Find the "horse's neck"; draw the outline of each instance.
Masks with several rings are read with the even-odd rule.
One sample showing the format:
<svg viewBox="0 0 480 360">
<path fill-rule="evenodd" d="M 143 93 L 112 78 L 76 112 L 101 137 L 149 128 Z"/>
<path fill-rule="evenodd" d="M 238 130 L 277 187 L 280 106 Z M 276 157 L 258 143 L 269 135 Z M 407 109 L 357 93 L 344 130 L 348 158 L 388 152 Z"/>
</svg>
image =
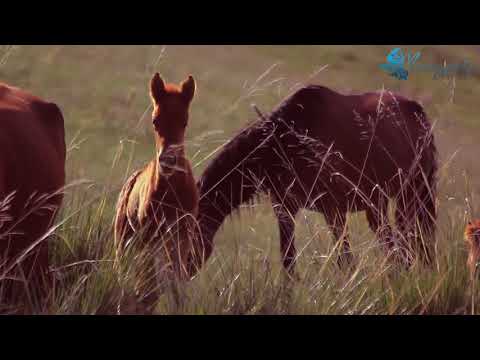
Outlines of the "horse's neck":
<svg viewBox="0 0 480 360">
<path fill-rule="evenodd" d="M 177 160 L 175 168 L 171 172 L 167 173 L 163 170 L 158 157 L 151 163 L 152 171 L 149 181 L 148 197 L 153 203 L 162 204 L 166 210 L 170 205 L 172 208 L 180 208 L 188 212 L 196 213 L 198 206 L 198 192 L 189 161 L 185 158 L 184 151 L 177 152 Z"/>
</svg>

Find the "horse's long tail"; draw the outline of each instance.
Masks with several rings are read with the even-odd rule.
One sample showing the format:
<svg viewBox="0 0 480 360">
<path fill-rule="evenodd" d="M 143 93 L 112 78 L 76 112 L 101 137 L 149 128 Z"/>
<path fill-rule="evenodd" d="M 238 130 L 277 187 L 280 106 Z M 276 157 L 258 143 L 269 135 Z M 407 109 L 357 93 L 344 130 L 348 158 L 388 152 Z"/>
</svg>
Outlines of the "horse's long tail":
<svg viewBox="0 0 480 360">
<path fill-rule="evenodd" d="M 423 109 L 419 104 L 412 102 L 415 105 L 414 110 L 415 116 L 422 130 L 417 142 L 417 160 L 412 168 L 413 172 L 407 184 L 403 186 L 400 210 L 397 214 L 397 224 L 402 227 L 406 234 L 412 230 L 415 234 L 416 244 L 412 244 L 420 251 L 421 257 L 425 263 L 429 264 L 433 263 L 434 253 L 435 237 L 437 214 L 436 206 L 437 190 L 438 155 L 434 140 L 432 128 Z M 415 224 L 411 223 L 415 220 Z"/>
<path fill-rule="evenodd" d="M 418 222 L 424 235 L 433 239 L 435 235 L 436 222 L 437 216 L 436 205 L 437 189 L 438 153 L 434 141 L 433 130 L 422 107 L 418 104 L 417 114 L 421 123 L 426 130 L 420 141 L 420 171 L 416 172 L 416 176 L 415 180 L 417 192 L 419 199 L 419 208 L 417 216 Z"/>
<path fill-rule="evenodd" d="M 435 236 L 437 215 L 436 205 L 437 189 L 437 166 L 436 151 L 432 135 L 432 139 L 421 159 L 420 164 L 420 171 L 417 172 L 415 180 L 415 195 L 416 199 L 414 209 L 416 209 L 417 233 L 417 239 L 421 257 L 427 265 L 431 265 L 433 261 L 434 257 Z"/>
<path fill-rule="evenodd" d="M 429 151 L 429 155 L 421 159 L 429 164 L 422 164 L 423 169 L 431 167 L 425 175 L 425 179 L 422 175 L 422 184 L 419 193 L 421 201 L 423 204 L 418 216 L 418 220 L 423 229 L 424 233 L 430 237 L 434 237 L 435 233 L 437 214 L 436 208 L 437 186 L 437 167 L 436 150 L 432 140 Z"/>
</svg>

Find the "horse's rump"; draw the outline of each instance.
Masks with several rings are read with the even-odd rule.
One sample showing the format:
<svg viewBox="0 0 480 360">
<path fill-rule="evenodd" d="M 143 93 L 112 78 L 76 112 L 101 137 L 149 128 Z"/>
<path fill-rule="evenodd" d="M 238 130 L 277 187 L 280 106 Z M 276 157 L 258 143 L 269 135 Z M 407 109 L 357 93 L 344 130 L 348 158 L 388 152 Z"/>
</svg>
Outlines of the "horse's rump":
<svg viewBox="0 0 480 360">
<path fill-rule="evenodd" d="M 64 120 L 61 112 L 57 105 L 45 101 L 19 89 L 0 84 L 0 203 L 9 194 L 14 193 L 8 208 L 9 221 L 3 223 L 0 229 L 0 256 L 8 261 L 13 260 L 43 235 L 51 224 L 63 199 L 61 191 L 65 183 L 65 165 L 66 149 L 64 135 Z M 45 242 L 38 246 L 41 258 L 24 260 L 24 271 L 26 275 L 33 271 L 36 276 L 48 267 L 48 254 Z M 2 267 L 0 276 L 4 275 Z M 38 270 L 32 270 L 38 265 Z"/>
</svg>

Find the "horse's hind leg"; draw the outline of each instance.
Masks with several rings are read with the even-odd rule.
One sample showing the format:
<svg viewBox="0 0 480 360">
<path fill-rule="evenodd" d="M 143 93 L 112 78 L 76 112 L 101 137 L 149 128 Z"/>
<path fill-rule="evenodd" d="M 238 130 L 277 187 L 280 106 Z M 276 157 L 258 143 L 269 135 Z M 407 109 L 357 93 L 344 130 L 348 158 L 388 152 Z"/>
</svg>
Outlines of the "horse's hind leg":
<svg viewBox="0 0 480 360">
<path fill-rule="evenodd" d="M 395 239 L 388 217 L 388 199 L 384 196 L 380 195 L 374 207 L 371 207 L 366 210 L 366 216 L 370 228 L 375 234 L 381 245 L 385 247 L 388 254 L 395 254 Z M 401 253 L 399 257 L 401 262 L 409 265 L 409 261 L 404 248 L 403 244 L 399 244 Z"/>
<path fill-rule="evenodd" d="M 294 270 L 296 258 L 296 249 L 294 243 L 295 239 L 294 235 L 295 227 L 295 217 L 299 209 L 292 204 L 280 203 L 273 198 L 273 209 L 278 221 L 280 236 L 280 246 L 283 265 L 290 275 L 294 276 Z"/>
<path fill-rule="evenodd" d="M 434 253 L 432 246 L 429 242 L 432 238 L 430 229 L 424 230 L 420 225 L 424 219 L 432 215 L 425 209 L 426 205 L 417 199 L 418 195 L 415 190 L 407 189 L 400 194 L 400 197 L 397 201 L 397 206 L 395 214 L 397 226 L 403 237 L 412 249 L 412 250 L 420 252 L 420 257 L 423 263 L 430 265 L 433 263 Z"/>
<path fill-rule="evenodd" d="M 346 224 L 346 212 L 338 209 L 330 209 L 324 212 L 325 219 L 335 238 L 337 242 L 341 242 L 339 245 L 339 254 L 337 260 L 339 267 L 343 267 L 352 263 L 353 257 L 351 252 L 350 245 L 348 238 L 348 234 Z"/>
</svg>

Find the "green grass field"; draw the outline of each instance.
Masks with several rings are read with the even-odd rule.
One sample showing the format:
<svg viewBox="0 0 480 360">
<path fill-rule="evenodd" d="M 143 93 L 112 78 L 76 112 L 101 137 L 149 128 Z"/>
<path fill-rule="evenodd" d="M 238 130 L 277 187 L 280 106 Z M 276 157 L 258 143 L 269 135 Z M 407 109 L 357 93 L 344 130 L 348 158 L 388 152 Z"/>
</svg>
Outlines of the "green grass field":
<svg viewBox="0 0 480 360">
<path fill-rule="evenodd" d="M 178 83 L 191 73 L 197 80 L 197 93 L 191 109 L 187 140 L 188 153 L 197 177 L 201 174 L 212 153 L 254 118 L 253 103 L 266 113 L 296 88 L 309 83 L 321 84 L 344 93 L 356 93 L 386 89 L 406 95 L 422 103 L 432 121 L 441 162 L 438 204 L 438 259 L 434 270 L 425 269 L 418 265 L 408 272 L 393 268 L 385 259 L 362 214 L 349 216 L 349 225 L 357 266 L 350 272 L 339 271 L 332 256 L 333 241 L 321 215 L 304 211 L 297 218 L 297 247 L 300 253 L 298 269 L 301 280 L 288 282 L 281 269 L 277 225 L 267 198 L 241 210 L 241 216 L 230 217 L 215 238 L 215 253 L 198 276 L 190 282 L 166 289 L 155 311 L 161 314 L 480 314 L 480 290 L 469 279 L 465 266 L 466 250 L 463 239 L 464 223 L 471 217 L 479 216 L 477 204 L 480 186 L 480 168 L 476 163 L 479 148 L 480 124 L 477 111 L 480 94 L 480 72 L 466 79 L 434 80 L 431 73 L 412 73 L 407 81 L 394 80 L 378 68 L 393 46 L 0 46 L 0 81 L 22 88 L 58 104 L 64 113 L 68 148 L 67 171 L 69 184 L 56 235 L 50 239 L 52 265 L 61 280 L 48 308 L 34 309 L 34 313 L 77 314 L 112 313 L 118 299 L 119 288 L 132 286 L 128 281 L 119 281 L 113 270 L 112 228 L 115 200 L 126 177 L 153 157 L 154 151 L 150 122 L 151 113 L 148 84 L 153 73 L 158 71 L 169 81 Z M 480 67 L 480 46 L 402 46 L 412 52 L 421 51 L 423 63 L 460 63 L 465 59 Z"/>
</svg>

